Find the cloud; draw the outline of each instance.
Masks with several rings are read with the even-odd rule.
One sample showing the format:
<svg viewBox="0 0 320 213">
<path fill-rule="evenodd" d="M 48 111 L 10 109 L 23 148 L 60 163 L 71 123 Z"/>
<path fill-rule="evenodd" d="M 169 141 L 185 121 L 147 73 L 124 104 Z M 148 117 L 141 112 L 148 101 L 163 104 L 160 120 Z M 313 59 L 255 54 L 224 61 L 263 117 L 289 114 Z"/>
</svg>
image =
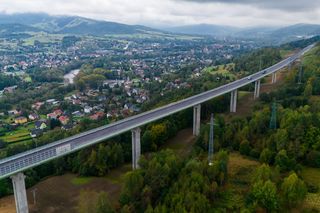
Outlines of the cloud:
<svg viewBox="0 0 320 213">
<path fill-rule="evenodd" d="M 278 10 L 298 12 L 303 11 L 310 11 L 315 10 L 320 8 L 320 0 L 303 0 L 305 1 L 297 0 L 176 0 L 179 1 L 183 1 L 201 3 L 207 4 L 210 3 L 216 3 L 244 5 L 250 5 L 258 8 L 267 9 L 273 9 Z"/>
<path fill-rule="evenodd" d="M 286 25 L 305 22 L 308 23 L 320 23 L 320 4 L 315 5 L 315 2 L 319 2 L 320 0 L 305 0 L 303 5 L 300 0 L 238 0 L 141 0 L 43 0 L 1 0 L 0 11 L 5 11 L 9 13 L 21 12 L 43 12 L 55 15 L 76 15 L 91 18 L 124 23 L 129 24 L 143 24 L 151 26 L 172 26 L 193 24 L 206 23 L 211 24 L 240 26 L 275 25 Z"/>
</svg>

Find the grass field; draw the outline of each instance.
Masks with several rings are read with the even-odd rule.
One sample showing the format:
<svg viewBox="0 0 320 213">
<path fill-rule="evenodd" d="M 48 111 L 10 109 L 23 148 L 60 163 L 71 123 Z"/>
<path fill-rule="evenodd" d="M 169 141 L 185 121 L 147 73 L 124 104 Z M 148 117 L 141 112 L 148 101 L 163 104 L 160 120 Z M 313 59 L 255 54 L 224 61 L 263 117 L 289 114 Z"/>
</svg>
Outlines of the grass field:
<svg viewBox="0 0 320 213">
<path fill-rule="evenodd" d="M 318 187 L 320 191 L 320 168 L 314 168 L 304 167 L 301 174 L 304 180 L 307 184 L 311 184 Z M 320 192 L 319 190 L 318 193 L 308 193 L 307 197 L 303 205 L 303 209 L 310 209 L 320 211 Z"/>
<path fill-rule="evenodd" d="M 231 63 L 231 64 L 215 66 L 208 67 L 204 68 L 203 72 L 205 72 L 213 74 L 220 74 L 226 77 L 228 77 L 234 79 L 237 77 L 232 73 L 231 72 L 230 70 L 233 70 L 234 66 L 235 65 Z"/>
<path fill-rule="evenodd" d="M 87 184 L 91 182 L 92 180 L 92 178 L 90 177 L 73 177 L 75 178 L 71 179 L 71 183 L 74 185 L 78 186 Z"/>
<path fill-rule="evenodd" d="M 243 156 L 236 152 L 232 153 L 230 153 L 229 158 L 228 170 L 229 174 L 229 187 L 234 190 L 234 191 L 244 199 L 243 195 L 248 189 L 251 183 L 252 175 L 260 164 L 258 161 L 254 160 L 248 158 Z"/>
<path fill-rule="evenodd" d="M 32 139 L 30 135 L 30 129 L 34 128 L 34 124 L 35 123 L 31 122 L 27 124 L 28 125 L 18 127 L 16 130 L 5 133 L 5 135 L 0 137 L 0 139 L 4 141 L 5 142 L 9 143 L 24 142 L 28 141 Z"/>
</svg>

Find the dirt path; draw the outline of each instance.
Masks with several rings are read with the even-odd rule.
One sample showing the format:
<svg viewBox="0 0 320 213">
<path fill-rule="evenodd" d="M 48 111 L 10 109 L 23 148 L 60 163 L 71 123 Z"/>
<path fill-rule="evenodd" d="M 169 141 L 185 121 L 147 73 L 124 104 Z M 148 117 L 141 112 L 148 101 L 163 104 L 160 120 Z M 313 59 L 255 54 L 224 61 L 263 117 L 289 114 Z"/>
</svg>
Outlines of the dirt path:
<svg viewBox="0 0 320 213">
<path fill-rule="evenodd" d="M 131 170 L 131 164 L 128 164 L 113 170 L 105 177 L 78 178 L 75 174 L 67 174 L 59 176 L 50 177 L 44 180 L 27 190 L 28 199 L 30 211 L 32 213 L 73 213 L 77 212 L 76 207 L 78 203 L 78 199 L 79 195 L 82 190 L 88 191 L 99 192 L 104 191 L 108 193 L 111 202 L 117 207 L 124 176 L 127 172 Z M 177 154 L 186 155 L 190 152 L 193 144 L 195 140 L 192 134 L 192 129 L 183 129 L 175 137 L 169 140 L 161 149 L 173 149 Z M 15 205 L 13 196 L 9 196 L 4 198 L 0 199 L 0 213 L 15 213 Z M 36 189 L 36 205 L 33 205 L 33 196 L 31 191 Z"/>
</svg>

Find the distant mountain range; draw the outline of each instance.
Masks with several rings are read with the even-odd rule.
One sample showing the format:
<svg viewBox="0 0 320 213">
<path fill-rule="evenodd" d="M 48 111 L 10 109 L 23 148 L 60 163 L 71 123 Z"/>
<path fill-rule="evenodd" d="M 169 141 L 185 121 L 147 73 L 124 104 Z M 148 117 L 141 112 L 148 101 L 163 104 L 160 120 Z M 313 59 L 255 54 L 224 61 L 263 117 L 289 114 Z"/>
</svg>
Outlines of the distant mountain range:
<svg viewBox="0 0 320 213">
<path fill-rule="evenodd" d="M 59 34 L 86 35 L 101 36 L 114 34 L 144 34 L 161 33 L 166 32 L 170 34 L 184 34 L 208 36 L 213 36 L 219 38 L 229 37 L 240 38 L 259 39 L 263 41 L 275 43 L 283 43 L 313 36 L 320 35 L 320 25 L 302 24 L 298 24 L 282 28 L 268 27 L 241 28 L 226 26 L 212 25 L 206 24 L 194 25 L 166 28 L 161 30 L 139 25 L 129 25 L 113 22 L 101 21 L 75 16 L 51 16 L 47 14 L 40 13 L 6 14 L 0 13 L 0 35 L 19 33 L 38 32 L 43 31 L 43 32 Z"/>
<path fill-rule="evenodd" d="M 9 25 L 13 26 L 13 29 L 16 29 L 16 32 L 24 32 L 24 30 L 30 32 L 42 31 L 50 33 L 64 34 L 87 35 L 101 36 L 111 34 L 126 34 L 145 33 L 151 31 L 152 32 L 160 31 L 148 27 L 137 25 L 129 25 L 112 22 L 100 21 L 81 17 L 73 16 L 52 16 L 45 14 L 27 14 L 14 14 L 10 15 L 6 14 L 0 14 L 0 32 L 3 32 L 3 30 L 8 30 L 14 33 L 14 30 L 7 29 Z"/>
<path fill-rule="evenodd" d="M 290 26 L 284 27 L 263 27 L 245 28 L 241 28 L 226 26 L 201 24 L 199 25 L 193 25 L 181 26 L 169 28 L 164 29 L 164 30 L 175 33 L 187 34 L 200 35 L 207 35 L 214 36 L 220 38 L 224 37 L 247 38 L 262 39 L 270 41 L 275 40 L 279 42 L 279 43 L 291 41 L 303 38 L 308 38 L 316 35 L 320 35 L 320 25 L 304 24 L 298 24 Z"/>
</svg>

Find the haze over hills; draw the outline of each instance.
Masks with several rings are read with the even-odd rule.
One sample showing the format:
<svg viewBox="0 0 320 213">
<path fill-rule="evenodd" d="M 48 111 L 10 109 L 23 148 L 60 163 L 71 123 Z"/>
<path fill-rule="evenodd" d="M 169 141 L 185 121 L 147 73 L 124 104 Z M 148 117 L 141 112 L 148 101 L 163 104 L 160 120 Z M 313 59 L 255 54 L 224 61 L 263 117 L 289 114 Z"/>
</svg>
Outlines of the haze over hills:
<svg viewBox="0 0 320 213">
<path fill-rule="evenodd" d="M 203 35 L 208 35 L 218 37 L 224 37 L 247 38 L 263 39 L 271 41 L 277 40 L 280 43 L 286 42 L 303 38 L 315 36 L 320 34 L 320 25 L 304 24 L 298 24 L 290 26 L 282 27 L 260 27 L 244 28 L 240 28 L 228 26 L 211 25 L 205 24 L 198 25 L 191 25 L 174 27 L 164 29 L 170 32 L 186 34 Z"/>
<path fill-rule="evenodd" d="M 278 44 L 284 43 L 290 41 L 311 37 L 320 34 L 320 25 L 304 24 L 300 24 L 284 27 L 263 27 L 243 28 L 228 26 L 212 25 L 208 24 L 192 25 L 166 28 L 161 30 L 139 25 L 130 25 L 91 19 L 75 16 L 52 16 L 47 14 L 41 13 L 2 14 L 0 16 L 0 34 L 3 35 L 15 33 L 36 32 L 43 31 L 48 33 L 61 34 L 84 35 L 102 36 L 116 34 L 130 34 L 161 33 L 165 31 L 174 34 L 185 34 L 194 35 L 213 36 L 219 38 L 231 37 L 234 38 L 260 39 L 266 42 Z"/>
<path fill-rule="evenodd" d="M 36 30 L 52 33 L 66 34 L 85 35 L 89 35 L 102 36 L 108 34 L 128 34 L 141 33 L 149 31 L 159 31 L 154 29 L 143 26 L 137 25 L 129 25 L 112 22 L 102 21 L 95 20 L 81 17 L 73 16 L 52 16 L 45 14 L 35 14 L 28 13 L 24 14 L 14 14 L 10 15 L 6 14 L 0 14 L 0 31 L 4 28 L 7 28 L 10 24 L 13 26 L 20 25 L 20 29 L 15 32 L 23 32 L 22 27 L 24 24 L 27 32 L 29 30 L 34 31 Z M 29 28 L 27 27 L 32 27 L 32 30 Z"/>
</svg>

